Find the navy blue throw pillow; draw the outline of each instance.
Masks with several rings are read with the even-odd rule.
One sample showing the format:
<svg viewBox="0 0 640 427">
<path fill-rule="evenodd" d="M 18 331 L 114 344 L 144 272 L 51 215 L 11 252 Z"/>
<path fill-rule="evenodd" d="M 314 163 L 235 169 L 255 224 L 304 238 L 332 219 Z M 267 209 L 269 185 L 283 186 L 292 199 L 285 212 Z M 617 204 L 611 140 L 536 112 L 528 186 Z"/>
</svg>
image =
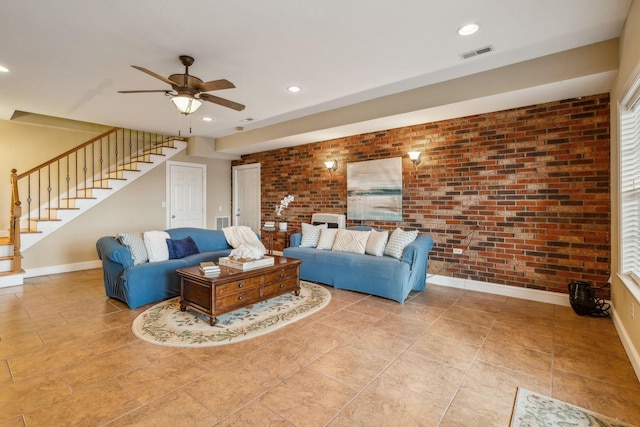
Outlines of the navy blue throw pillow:
<svg viewBox="0 0 640 427">
<path fill-rule="evenodd" d="M 189 236 L 183 239 L 167 239 L 167 243 L 169 255 L 169 259 L 176 259 L 183 258 L 187 256 L 200 253 L 195 241 Z"/>
</svg>

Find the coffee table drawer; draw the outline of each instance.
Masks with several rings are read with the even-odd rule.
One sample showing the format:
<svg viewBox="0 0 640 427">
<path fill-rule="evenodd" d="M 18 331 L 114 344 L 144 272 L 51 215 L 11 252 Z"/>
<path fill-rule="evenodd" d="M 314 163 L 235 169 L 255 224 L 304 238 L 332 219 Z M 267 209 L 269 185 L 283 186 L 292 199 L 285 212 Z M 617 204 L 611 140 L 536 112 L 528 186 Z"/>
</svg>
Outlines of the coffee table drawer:
<svg viewBox="0 0 640 427">
<path fill-rule="evenodd" d="M 264 286 L 264 297 L 267 298 L 273 296 L 275 296 L 289 292 L 293 292 L 298 290 L 297 281 L 295 277 L 292 279 L 284 280 L 277 282 L 272 283 Z"/>
<path fill-rule="evenodd" d="M 269 273 L 264 275 L 264 281 L 265 285 L 274 282 L 279 282 L 284 280 L 295 279 L 297 276 L 297 268 L 283 268 L 278 271 Z"/>
<path fill-rule="evenodd" d="M 222 285 L 218 285 L 215 290 L 216 298 L 223 298 L 227 296 L 255 288 L 259 288 L 262 283 L 262 277 L 253 277 Z"/>
<path fill-rule="evenodd" d="M 255 303 L 261 299 L 261 290 L 258 286 L 258 288 L 250 289 L 221 298 L 216 299 L 216 311 L 222 310 L 229 311 L 229 309 L 236 306 L 240 307 L 244 307 L 251 304 Z"/>
</svg>

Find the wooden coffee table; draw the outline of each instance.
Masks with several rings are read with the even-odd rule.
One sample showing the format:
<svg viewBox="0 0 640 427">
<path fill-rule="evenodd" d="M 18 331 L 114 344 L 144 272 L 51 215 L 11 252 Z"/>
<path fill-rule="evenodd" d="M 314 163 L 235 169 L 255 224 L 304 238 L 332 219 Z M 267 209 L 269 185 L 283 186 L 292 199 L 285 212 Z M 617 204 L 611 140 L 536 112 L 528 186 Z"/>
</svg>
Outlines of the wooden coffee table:
<svg viewBox="0 0 640 427">
<path fill-rule="evenodd" d="M 206 276 L 201 273 L 198 265 L 177 270 L 180 280 L 180 310 L 192 309 L 209 316 L 211 326 L 216 324 L 216 316 L 229 312 L 290 292 L 300 295 L 300 268 L 301 260 L 279 256 L 274 256 L 274 265 L 245 271 L 221 266 L 219 276 Z"/>
</svg>

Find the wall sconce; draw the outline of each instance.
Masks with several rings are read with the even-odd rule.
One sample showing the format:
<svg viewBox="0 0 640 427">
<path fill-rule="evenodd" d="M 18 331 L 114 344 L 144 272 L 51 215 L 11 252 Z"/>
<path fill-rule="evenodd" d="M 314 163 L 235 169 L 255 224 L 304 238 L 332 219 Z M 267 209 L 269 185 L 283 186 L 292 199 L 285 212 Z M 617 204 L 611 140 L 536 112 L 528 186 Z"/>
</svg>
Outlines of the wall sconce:
<svg viewBox="0 0 640 427">
<path fill-rule="evenodd" d="M 407 153 L 414 166 L 414 169 L 417 170 L 417 168 L 421 161 L 421 152 L 417 151 L 411 151 Z"/>
<path fill-rule="evenodd" d="M 326 167 L 329 171 L 331 173 L 337 170 L 338 166 L 338 163 L 336 159 L 329 161 L 325 161 L 324 163 Z"/>
</svg>

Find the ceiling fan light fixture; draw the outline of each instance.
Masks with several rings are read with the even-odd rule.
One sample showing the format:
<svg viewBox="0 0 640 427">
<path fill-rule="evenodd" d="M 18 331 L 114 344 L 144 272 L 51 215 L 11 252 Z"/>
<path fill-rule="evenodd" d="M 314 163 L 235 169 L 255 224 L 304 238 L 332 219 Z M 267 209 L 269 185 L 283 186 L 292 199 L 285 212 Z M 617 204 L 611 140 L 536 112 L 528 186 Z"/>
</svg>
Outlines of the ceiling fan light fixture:
<svg viewBox="0 0 640 427">
<path fill-rule="evenodd" d="M 179 111 L 181 114 L 188 115 L 196 111 L 202 104 L 199 100 L 190 95 L 178 95 L 171 98 L 171 101 Z"/>
</svg>

